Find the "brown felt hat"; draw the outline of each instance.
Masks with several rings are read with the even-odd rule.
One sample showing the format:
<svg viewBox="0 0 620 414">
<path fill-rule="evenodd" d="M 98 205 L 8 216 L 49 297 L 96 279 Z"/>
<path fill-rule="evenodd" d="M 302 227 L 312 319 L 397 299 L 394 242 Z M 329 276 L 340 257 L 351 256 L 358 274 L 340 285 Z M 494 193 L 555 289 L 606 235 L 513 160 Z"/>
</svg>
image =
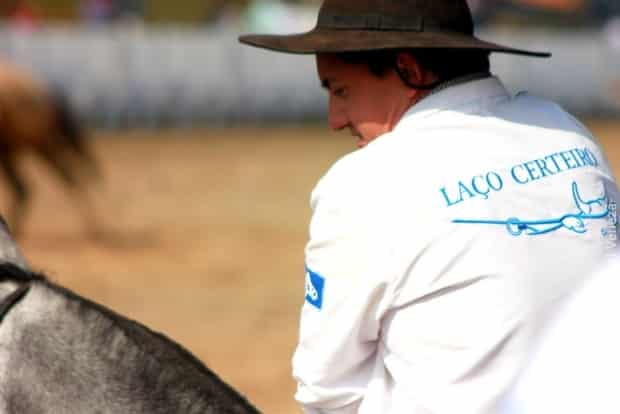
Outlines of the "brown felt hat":
<svg viewBox="0 0 620 414">
<path fill-rule="evenodd" d="M 305 33 L 286 35 L 244 35 L 239 38 L 240 42 L 253 46 L 288 53 L 306 54 L 347 52 L 392 49 L 438 48 L 483 50 L 537 57 L 550 57 L 549 53 L 536 52 L 512 48 L 484 41 L 475 37 L 473 33 L 473 20 L 466 0 L 325 0 L 319 12 L 317 24 L 313 30 Z"/>
</svg>

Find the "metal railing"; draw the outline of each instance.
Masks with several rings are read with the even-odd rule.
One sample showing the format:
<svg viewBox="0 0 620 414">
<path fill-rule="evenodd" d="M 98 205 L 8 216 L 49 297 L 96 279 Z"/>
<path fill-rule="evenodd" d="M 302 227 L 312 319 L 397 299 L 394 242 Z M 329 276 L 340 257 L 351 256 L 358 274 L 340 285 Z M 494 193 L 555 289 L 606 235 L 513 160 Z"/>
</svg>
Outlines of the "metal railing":
<svg viewBox="0 0 620 414">
<path fill-rule="evenodd" d="M 202 28 L 197 29 L 125 27 L 107 28 L 51 27 L 32 32 L 18 32 L 5 27 L 0 29 L 0 54 L 26 66 L 66 94 L 83 119 L 95 126 L 113 128 L 136 127 L 188 126 L 200 124 L 233 124 L 249 122 L 294 122 L 325 117 L 326 98 L 316 77 L 313 57 L 273 53 L 243 46 L 237 43 L 237 32 L 231 30 Z M 514 92 L 526 89 L 533 93 L 553 99 L 571 111 L 584 115 L 620 116 L 620 49 L 602 32 L 563 33 L 559 32 L 489 32 L 479 34 L 482 38 L 515 46 L 554 52 L 553 59 L 544 60 L 498 55 L 493 57 L 493 69 Z"/>
</svg>

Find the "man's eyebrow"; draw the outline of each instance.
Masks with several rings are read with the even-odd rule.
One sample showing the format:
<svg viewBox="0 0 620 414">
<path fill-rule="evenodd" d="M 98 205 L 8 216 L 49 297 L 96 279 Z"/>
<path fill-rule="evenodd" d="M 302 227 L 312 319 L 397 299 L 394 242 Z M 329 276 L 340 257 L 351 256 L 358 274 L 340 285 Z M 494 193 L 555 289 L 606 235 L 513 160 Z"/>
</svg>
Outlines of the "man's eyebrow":
<svg viewBox="0 0 620 414">
<path fill-rule="evenodd" d="M 321 81 L 321 86 L 325 89 L 329 90 L 330 88 L 330 83 L 329 79 L 326 78 Z"/>
</svg>

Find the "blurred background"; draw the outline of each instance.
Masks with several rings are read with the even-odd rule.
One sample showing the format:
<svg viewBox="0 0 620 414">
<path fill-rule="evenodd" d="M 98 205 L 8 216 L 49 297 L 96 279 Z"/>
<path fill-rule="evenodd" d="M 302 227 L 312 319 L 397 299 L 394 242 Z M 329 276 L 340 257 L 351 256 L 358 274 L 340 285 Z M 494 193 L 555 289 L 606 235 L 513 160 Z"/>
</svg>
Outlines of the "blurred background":
<svg viewBox="0 0 620 414">
<path fill-rule="evenodd" d="M 21 211 L 24 221 L 19 241 L 33 268 L 47 272 L 52 279 L 170 336 L 188 348 L 266 413 L 299 413 L 293 400 L 294 384 L 290 376 L 290 361 L 297 336 L 298 313 L 304 297 L 303 251 L 310 216 L 309 193 L 318 179 L 334 161 L 354 148 L 350 137 L 329 132 L 325 121 L 327 100 L 315 75 L 313 57 L 276 54 L 238 45 L 237 36 L 247 32 L 286 33 L 311 30 L 321 1 L 224 0 L 0 0 L 0 67 L 8 63 L 31 75 L 65 101 L 81 127 L 99 167 L 100 179 L 77 192 L 62 181 L 32 150 L 15 154 L 15 167 L 28 185 L 31 203 Z M 479 38 L 554 54 L 550 60 L 497 55 L 492 58 L 493 69 L 514 93 L 524 90 L 555 100 L 586 123 L 606 148 L 615 171 L 620 171 L 620 146 L 616 137 L 620 127 L 620 1 L 612 0 L 471 0 Z M 11 187 L 0 182 L 0 210 L 5 216 L 13 206 Z"/>
<path fill-rule="evenodd" d="M 239 124 L 245 122 L 320 120 L 323 116 L 325 101 L 314 75 L 312 58 L 275 54 L 238 46 L 236 38 L 242 32 L 289 33 L 313 28 L 319 1 L 244 0 L 180 0 L 176 2 L 161 0 L 2 0 L 2 11 L 7 23 L 0 33 L 0 53 L 28 66 L 57 87 L 65 90 L 83 120 L 94 126 L 106 128 L 163 127 Z M 620 114 L 620 80 L 616 69 L 620 63 L 620 2 L 610 0 L 471 0 L 481 37 L 533 49 L 550 50 L 555 54 L 550 62 L 497 56 L 494 68 L 513 89 L 525 88 L 556 100 L 572 111 L 599 118 Z"/>
</svg>

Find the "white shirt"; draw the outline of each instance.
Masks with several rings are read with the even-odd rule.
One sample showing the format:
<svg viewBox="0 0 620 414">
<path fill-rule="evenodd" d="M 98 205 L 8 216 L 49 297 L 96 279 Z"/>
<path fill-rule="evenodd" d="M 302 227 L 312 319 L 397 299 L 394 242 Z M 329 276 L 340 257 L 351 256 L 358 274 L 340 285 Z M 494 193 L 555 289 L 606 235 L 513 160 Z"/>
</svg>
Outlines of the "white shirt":
<svg viewBox="0 0 620 414">
<path fill-rule="evenodd" d="M 293 360 L 293 373 L 298 382 L 297 399 L 307 413 L 413 414 L 430 413 L 490 413 L 513 381 L 554 303 L 577 286 L 585 272 L 599 262 L 611 244 L 607 229 L 609 204 L 618 200 L 617 186 L 601 149 L 582 125 L 554 104 L 522 93 L 512 98 L 497 78 L 489 78 L 448 88 L 419 102 L 407 112 L 394 130 L 337 162 L 315 187 L 311 199 L 313 213 L 306 253 L 306 301 L 302 309 L 299 342 Z"/>
<path fill-rule="evenodd" d="M 602 414 L 620 413 L 620 398 L 618 394 L 618 374 L 620 370 L 620 332 L 618 328 L 618 320 L 620 313 L 620 303 L 617 296 L 620 291 L 620 256 L 616 256 L 613 260 L 594 273 L 592 278 L 567 303 L 558 314 L 554 322 L 546 332 L 544 338 L 512 393 L 503 406 L 502 414 L 546 414 L 550 413 L 577 414 L 591 413 Z"/>
</svg>

